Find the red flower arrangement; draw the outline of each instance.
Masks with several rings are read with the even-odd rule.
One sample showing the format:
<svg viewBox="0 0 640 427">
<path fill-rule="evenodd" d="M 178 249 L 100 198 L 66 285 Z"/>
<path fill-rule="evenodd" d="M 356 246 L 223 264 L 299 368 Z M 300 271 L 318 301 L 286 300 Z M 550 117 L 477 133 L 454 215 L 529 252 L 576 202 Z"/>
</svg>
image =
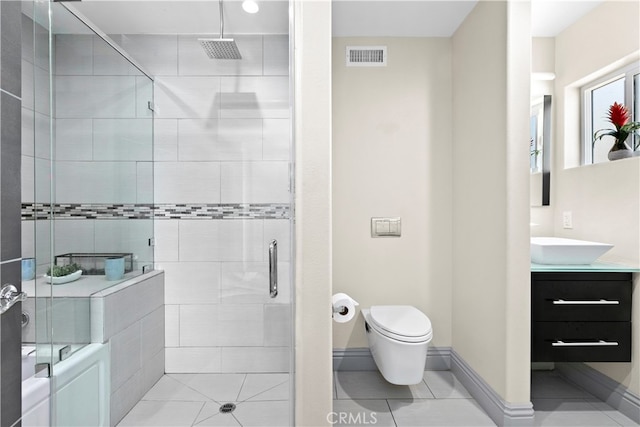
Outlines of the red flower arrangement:
<svg viewBox="0 0 640 427">
<path fill-rule="evenodd" d="M 640 122 L 633 122 L 629 120 L 631 116 L 629 110 L 623 105 L 616 102 L 609 109 L 607 117 L 608 121 L 615 126 L 615 130 L 609 129 L 602 129 L 595 132 L 593 143 L 601 139 L 605 136 L 611 136 L 615 138 L 615 141 L 611 151 L 625 150 L 629 150 L 629 148 L 625 142 L 630 134 L 635 133 L 639 135 L 637 131 L 640 129 Z M 634 144 L 633 151 L 637 150 L 640 145 L 640 137 Z"/>
</svg>

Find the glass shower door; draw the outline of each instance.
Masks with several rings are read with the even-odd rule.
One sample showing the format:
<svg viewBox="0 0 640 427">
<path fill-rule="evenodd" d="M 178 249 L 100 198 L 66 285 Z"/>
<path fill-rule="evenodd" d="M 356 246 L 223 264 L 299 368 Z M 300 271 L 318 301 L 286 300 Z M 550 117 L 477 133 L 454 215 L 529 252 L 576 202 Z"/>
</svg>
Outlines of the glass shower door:
<svg viewBox="0 0 640 427">
<path fill-rule="evenodd" d="M 207 402 L 197 421 L 223 416 L 233 417 L 240 424 L 291 425 L 293 418 L 293 333 L 292 224 L 293 212 L 289 46 L 289 34 L 235 35 L 230 23 L 226 30 L 235 41 L 242 56 L 240 60 L 209 59 L 197 40 L 211 34 L 177 35 L 177 66 L 156 77 L 155 88 L 157 111 L 156 141 L 164 141 L 164 149 L 155 160 L 157 265 L 166 272 L 166 383 L 195 390 L 215 402 Z M 226 415 L 220 415 L 220 405 L 231 402 L 237 407 Z M 289 12 L 286 2 L 272 2 L 280 4 L 285 23 Z M 224 3 L 227 11 L 235 6 L 241 14 L 240 3 Z M 143 40 L 126 36 L 132 48 Z M 144 42 L 148 48 L 161 41 L 148 38 Z M 224 391 L 215 385 L 225 383 Z"/>
</svg>

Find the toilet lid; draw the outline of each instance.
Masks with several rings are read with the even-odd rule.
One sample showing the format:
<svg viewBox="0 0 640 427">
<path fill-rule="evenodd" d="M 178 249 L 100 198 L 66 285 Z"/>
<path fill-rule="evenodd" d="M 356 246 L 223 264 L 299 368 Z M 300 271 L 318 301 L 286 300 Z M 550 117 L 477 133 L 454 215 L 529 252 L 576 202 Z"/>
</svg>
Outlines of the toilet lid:
<svg viewBox="0 0 640 427">
<path fill-rule="evenodd" d="M 412 306 L 400 306 L 394 305 L 392 306 L 372 306 L 370 310 L 370 318 L 372 322 L 380 328 L 398 336 L 418 338 L 431 335 L 432 329 L 431 323 L 428 317 L 418 309 Z"/>
</svg>

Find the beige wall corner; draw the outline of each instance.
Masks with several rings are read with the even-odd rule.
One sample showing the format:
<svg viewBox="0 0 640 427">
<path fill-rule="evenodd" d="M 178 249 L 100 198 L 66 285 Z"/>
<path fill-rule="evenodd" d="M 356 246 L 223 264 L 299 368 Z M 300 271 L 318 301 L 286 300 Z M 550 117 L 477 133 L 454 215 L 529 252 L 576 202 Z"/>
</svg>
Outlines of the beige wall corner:
<svg viewBox="0 0 640 427">
<path fill-rule="evenodd" d="M 316 426 L 329 425 L 327 418 L 332 409 L 331 296 L 331 48 L 331 0 L 296 0 L 294 4 L 294 70 L 296 176 L 295 203 L 296 238 L 295 243 L 296 268 L 295 275 L 296 291 L 295 426 Z"/>
<path fill-rule="evenodd" d="M 453 258 L 460 267 L 453 268 L 453 348 L 505 401 L 513 403 L 529 403 L 530 322 L 528 121 L 530 96 L 530 6 L 528 2 L 506 2 L 480 1 L 453 36 L 453 217 Z"/>
</svg>

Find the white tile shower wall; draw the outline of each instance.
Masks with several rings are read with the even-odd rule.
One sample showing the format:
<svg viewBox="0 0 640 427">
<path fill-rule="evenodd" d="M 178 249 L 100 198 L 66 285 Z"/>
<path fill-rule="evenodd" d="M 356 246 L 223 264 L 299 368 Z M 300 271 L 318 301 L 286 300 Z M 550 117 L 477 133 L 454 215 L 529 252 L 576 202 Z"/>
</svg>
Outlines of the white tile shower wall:
<svg viewBox="0 0 640 427">
<path fill-rule="evenodd" d="M 174 119 L 160 119 L 156 118 L 154 121 L 154 162 L 178 161 L 178 120 Z"/>
<path fill-rule="evenodd" d="M 177 35 L 156 35 L 152 36 L 142 35 L 110 35 L 110 37 L 124 49 L 129 54 L 143 64 L 149 73 L 154 76 L 173 75 L 178 75 L 178 70 L 177 58 L 178 56 Z"/>
<path fill-rule="evenodd" d="M 180 161 L 214 161 L 237 160 L 249 161 L 254 160 L 262 160 L 262 147 L 263 143 L 262 126 L 262 121 L 254 119 L 199 119 L 195 120 L 178 120 L 178 152 Z"/>
<path fill-rule="evenodd" d="M 288 118 L 290 114 L 288 91 L 288 76 L 265 76 L 261 77 L 221 77 L 220 110 L 221 118 Z"/>
<path fill-rule="evenodd" d="M 221 347 L 167 347 L 165 353 L 165 371 L 168 373 L 217 373 L 222 372 L 221 365 Z"/>
<path fill-rule="evenodd" d="M 56 178 L 55 183 L 57 203 L 136 203 L 136 191 L 137 171 L 135 162 L 97 162 L 91 161 L 79 162 L 57 161 Z"/>
<path fill-rule="evenodd" d="M 137 203 L 149 204 L 153 203 L 153 161 L 140 161 L 136 163 L 136 199 Z"/>
<path fill-rule="evenodd" d="M 56 63 L 54 67 L 56 98 L 55 149 L 57 171 L 56 198 L 57 203 L 149 203 L 153 202 L 152 147 L 152 115 L 146 104 L 152 99 L 152 86 L 146 78 L 132 75 L 132 66 L 108 49 L 98 37 L 89 35 L 58 35 L 55 41 Z M 42 29 L 38 33 L 37 56 L 33 59 L 33 43 L 23 43 L 23 91 L 26 95 L 22 113 L 23 129 L 22 156 L 22 203 L 46 203 L 50 201 L 50 176 L 48 77 L 47 32 Z M 56 222 L 56 254 L 71 252 L 119 251 L 134 252 L 141 263 L 148 264 L 152 258 L 152 250 L 147 243 L 152 231 L 151 225 L 137 229 L 133 227 L 148 224 L 141 221 L 93 221 L 60 220 Z M 47 221 L 23 221 L 23 256 L 36 256 L 39 262 L 38 273 L 43 272 L 50 257 L 48 225 Z M 23 35 L 26 41 L 33 40 L 32 22 L 24 17 L 28 25 L 23 25 Z M 38 254 L 34 250 L 33 237 L 38 241 Z"/>
<path fill-rule="evenodd" d="M 94 37 L 91 35 L 65 34 L 60 34 L 55 37 L 55 75 L 92 75 L 94 59 L 93 56 Z"/>
<path fill-rule="evenodd" d="M 152 135 L 151 131 L 152 119 L 93 119 L 93 147 L 94 161 L 147 161 L 152 159 Z"/>
<path fill-rule="evenodd" d="M 136 78 L 132 76 L 78 76 L 58 75 L 55 80 L 56 86 L 56 118 L 136 118 L 136 97 L 135 93 L 136 87 Z"/>
<path fill-rule="evenodd" d="M 290 197 L 289 186 L 289 162 L 268 162 L 227 162 L 221 164 L 221 203 L 238 203 L 242 202 L 257 203 L 287 203 Z"/>
<path fill-rule="evenodd" d="M 207 58 L 194 35 L 175 36 L 121 36 L 115 37 L 135 58 L 155 75 L 154 172 L 155 203 L 288 203 L 290 199 L 289 187 L 290 135 L 288 76 L 288 36 L 235 36 L 243 61 L 213 61 Z M 170 373 L 264 371 L 288 371 L 290 330 L 289 220 L 248 219 L 218 220 L 156 219 L 155 224 L 155 259 L 158 268 L 164 269 L 166 274 L 165 313 L 166 371 Z M 271 300 L 267 294 L 268 274 L 267 249 L 272 238 L 279 241 L 279 296 Z M 265 320 L 274 326 L 265 328 Z"/>
<path fill-rule="evenodd" d="M 210 220 L 206 221 L 194 220 L 181 220 L 179 227 L 179 256 L 181 261 L 262 261 L 265 250 L 263 239 L 263 221 L 257 220 Z"/>
<path fill-rule="evenodd" d="M 55 76 L 56 139 L 55 143 L 57 172 L 56 189 L 56 203 L 148 203 L 152 200 L 151 189 L 152 176 L 150 164 L 141 166 L 137 162 L 152 162 L 152 113 L 147 106 L 153 96 L 152 83 L 97 36 L 87 35 L 68 35 L 62 34 L 55 37 L 54 47 L 56 55 Z"/>
<path fill-rule="evenodd" d="M 91 334 L 94 342 L 111 342 L 111 425 L 116 425 L 164 373 L 164 316 L 165 312 L 164 301 L 164 275 L 159 272 L 153 272 L 144 279 L 118 289 L 107 290 L 91 297 Z"/>
<path fill-rule="evenodd" d="M 165 272 L 165 303 L 182 305 L 189 304 L 219 304 L 220 275 L 220 263 L 212 262 L 186 262 L 163 263 L 158 264 Z"/>
<path fill-rule="evenodd" d="M 61 161 L 91 161 L 93 158 L 93 134 L 94 132 L 92 119 L 57 119 L 55 123 L 56 137 L 56 142 L 55 146 L 56 154 L 56 160 Z"/>
<path fill-rule="evenodd" d="M 220 163 L 216 162 L 157 162 L 154 168 L 154 199 L 156 204 L 171 203 L 196 203 L 200 202 L 213 203 L 220 203 Z"/>
<path fill-rule="evenodd" d="M 220 77 L 189 77 L 167 76 L 156 76 L 154 98 L 157 117 L 161 119 L 172 118 L 176 119 L 217 118 L 220 104 Z"/>
</svg>

